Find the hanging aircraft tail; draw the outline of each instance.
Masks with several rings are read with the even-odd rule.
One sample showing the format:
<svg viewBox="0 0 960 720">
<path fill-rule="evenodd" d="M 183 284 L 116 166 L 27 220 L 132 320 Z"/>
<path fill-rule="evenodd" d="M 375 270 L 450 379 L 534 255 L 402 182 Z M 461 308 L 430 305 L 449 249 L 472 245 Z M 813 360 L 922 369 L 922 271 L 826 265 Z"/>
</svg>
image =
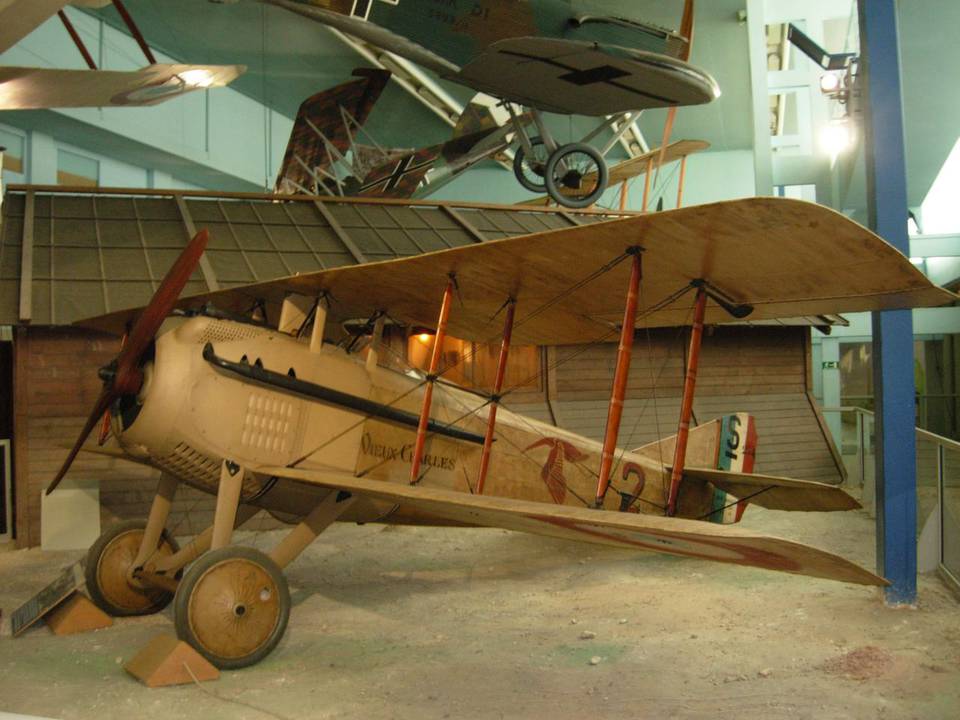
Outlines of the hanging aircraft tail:
<svg viewBox="0 0 960 720">
<path fill-rule="evenodd" d="M 349 151 L 355 137 L 363 126 L 391 76 L 389 71 L 371 68 L 356 68 L 352 74 L 358 78 L 317 93 L 303 101 L 298 110 L 275 185 L 275 192 L 286 194 L 301 192 L 314 193 L 321 191 L 334 192 L 335 188 L 326 187 L 324 183 L 331 177 L 327 170 Z"/>
</svg>

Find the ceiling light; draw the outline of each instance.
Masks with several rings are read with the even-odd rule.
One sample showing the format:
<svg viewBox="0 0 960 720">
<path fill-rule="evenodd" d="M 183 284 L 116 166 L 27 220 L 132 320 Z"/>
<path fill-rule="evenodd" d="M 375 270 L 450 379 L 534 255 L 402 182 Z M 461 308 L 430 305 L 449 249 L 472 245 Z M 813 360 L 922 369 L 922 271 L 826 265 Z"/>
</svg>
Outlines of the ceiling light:
<svg viewBox="0 0 960 720">
<path fill-rule="evenodd" d="M 209 70 L 201 68 L 189 69 L 178 74 L 178 76 L 186 86 L 194 88 L 205 88 L 213 85 L 215 78 L 213 73 Z"/>
<path fill-rule="evenodd" d="M 823 128 L 821 135 L 821 143 L 826 151 L 831 157 L 835 157 L 840 154 L 848 150 L 853 145 L 854 135 L 853 129 L 849 122 L 842 120 L 838 121 L 833 121 Z"/>
<path fill-rule="evenodd" d="M 832 94 L 838 91 L 841 86 L 841 79 L 839 75 L 835 73 L 826 73 L 821 76 L 819 81 L 821 92 L 826 95 Z"/>
</svg>

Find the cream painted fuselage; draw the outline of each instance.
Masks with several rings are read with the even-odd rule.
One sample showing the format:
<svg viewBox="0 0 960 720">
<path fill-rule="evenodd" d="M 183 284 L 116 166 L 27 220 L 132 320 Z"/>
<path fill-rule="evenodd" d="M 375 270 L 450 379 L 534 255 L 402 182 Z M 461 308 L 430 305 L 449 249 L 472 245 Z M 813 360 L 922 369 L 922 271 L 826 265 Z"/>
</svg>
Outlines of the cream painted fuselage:
<svg viewBox="0 0 960 720">
<path fill-rule="evenodd" d="M 242 501 L 270 510 L 288 520 L 306 515 L 329 491 L 324 488 L 258 473 L 258 467 L 281 466 L 322 469 L 397 483 L 409 483 L 416 429 L 366 415 L 361 411 L 283 391 L 217 368 L 203 357 L 203 347 L 210 342 L 217 356 L 230 361 L 261 365 L 265 369 L 418 415 L 423 400 L 423 377 L 374 366 L 369 368 L 360 357 L 328 344 L 313 352 L 308 342 L 259 326 L 201 316 L 169 319 L 156 338 L 154 358 L 144 366 L 145 381 L 135 402 L 128 398 L 124 412 L 115 413 L 113 429 L 124 452 L 210 494 L 217 491 L 222 461 L 229 460 L 244 468 Z M 500 408 L 485 494 L 537 501 L 578 505 L 593 503 L 601 451 L 600 443 Z M 418 484 L 472 493 L 477 487 L 481 443 L 429 434 Z M 617 510 L 623 493 L 641 495 L 637 510 L 661 515 L 669 477 L 662 464 L 634 452 L 618 451 L 611 491 L 607 493 L 604 509 Z M 483 436 L 490 406 L 478 395 L 442 384 L 435 387 L 431 418 Z M 386 503 L 360 500 L 341 520 L 432 523 L 434 519 Z M 709 508 L 710 499 L 689 497 L 683 504 L 689 516 Z"/>
</svg>

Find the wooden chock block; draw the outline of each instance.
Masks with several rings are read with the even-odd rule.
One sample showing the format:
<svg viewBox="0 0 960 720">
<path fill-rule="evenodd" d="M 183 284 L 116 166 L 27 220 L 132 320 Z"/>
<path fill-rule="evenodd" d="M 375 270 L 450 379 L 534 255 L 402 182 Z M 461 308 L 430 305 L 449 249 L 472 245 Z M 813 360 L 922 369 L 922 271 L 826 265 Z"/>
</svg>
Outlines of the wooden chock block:
<svg viewBox="0 0 960 720">
<path fill-rule="evenodd" d="M 219 670 L 187 643 L 170 635 L 162 634 L 155 637 L 135 656 L 124 665 L 125 670 L 150 688 L 219 679 Z"/>
<path fill-rule="evenodd" d="M 74 590 L 62 601 L 44 616 L 44 620 L 52 632 L 56 635 L 67 635 L 95 630 L 112 626 L 114 620 L 93 603 L 86 595 Z"/>
</svg>

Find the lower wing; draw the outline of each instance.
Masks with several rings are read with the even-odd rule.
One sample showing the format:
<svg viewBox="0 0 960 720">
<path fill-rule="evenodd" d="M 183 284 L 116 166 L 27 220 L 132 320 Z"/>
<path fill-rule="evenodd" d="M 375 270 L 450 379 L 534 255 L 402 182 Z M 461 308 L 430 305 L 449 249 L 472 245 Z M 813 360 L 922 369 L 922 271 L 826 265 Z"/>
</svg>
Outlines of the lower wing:
<svg viewBox="0 0 960 720">
<path fill-rule="evenodd" d="M 93 70 L 79 70 L 25 67 L 0 67 L 0 85 L 3 89 L 0 99 L 0 109 L 37 109 L 71 107 L 96 107 L 152 105 L 189 91 L 226 85 L 244 72 L 245 66 L 185 65 L 155 64 L 133 71 Z"/>
<path fill-rule="evenodd" d="M 472 495 L 449 490 L 370 480 L 338 472 L 278 467 L 255 468 L 258 473 L 291 479 L 416 508 L 437 517 L 478 526 L 488 526 L 629 549 L 647 550 L 867 585 L 885 585 L 888 581 L 839 556 L 799 543 L 699 521 L 629 513 L 619 513 L 487 496 Z"/>
</svg>

